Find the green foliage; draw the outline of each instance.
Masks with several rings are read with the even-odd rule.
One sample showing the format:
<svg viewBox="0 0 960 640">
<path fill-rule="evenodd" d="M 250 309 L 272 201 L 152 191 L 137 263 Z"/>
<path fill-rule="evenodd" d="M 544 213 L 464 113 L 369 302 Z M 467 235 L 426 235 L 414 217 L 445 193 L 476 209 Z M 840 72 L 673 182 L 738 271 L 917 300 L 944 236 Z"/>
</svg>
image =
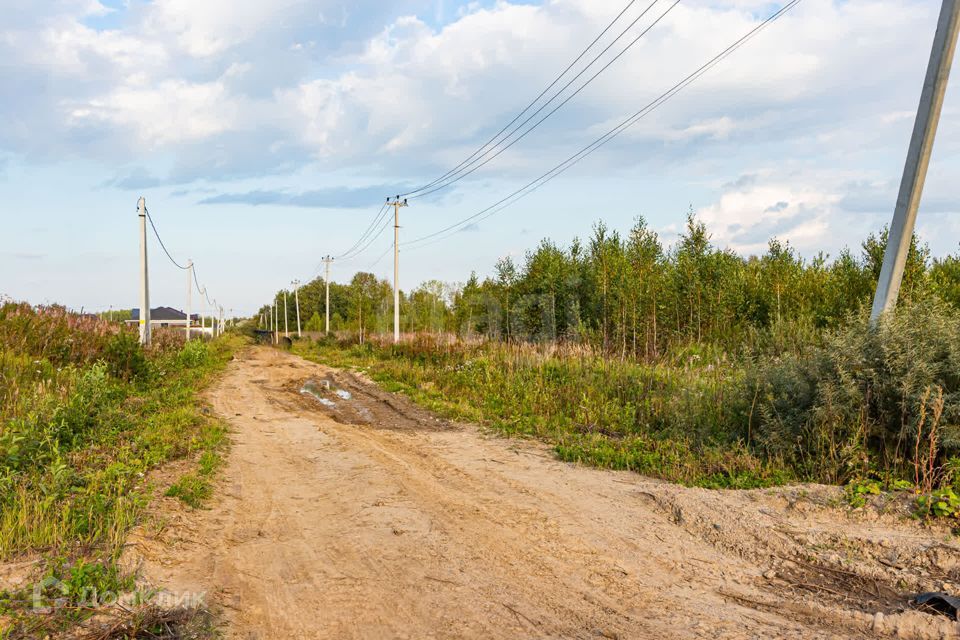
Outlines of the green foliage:
<svg viewBox="0 0 960 640">
<path fill-rule="evenodd" d="M 180 366 L 193 369 L 201 366 L 210 358 L 210 349 L 206 341 L 200 340 L 192 340 L 184 345 L 179 354 L 178 359 Z"/>
<path fill-rule="evenodd" d="M 770 358 L 758 358 L 748 370 L 747 387 L 757 391 L 756 414 L 753 421 L 753 442 L 768 453 L 792 460 L 810 476 L 838 483 L 867 472 L 871 466 L 902 471 L 911 459 L 926 392 L 935 387 L 942 390 L 944 403 L 939 427 L 938 446 L 946 457 L 960 453 L 960 314 L 942 302 L 926 301 L 900 307 L 897 314 L 873 329 L 865 315 L 852 318 L 843 328 L 827 334 L 822 342 L 801 351 Z"/>
<path fill-rule="evenodd" d="M 324 321 L 318 312 L 314 312 L 313 314 L 304 326 L 304 330 L 310 332 L 319 332 L 324 330 Z"/>
<path fill-rule="evenodd" d="M 805 335 L 837 327 L 870 303 L 886 242 L 886 231 L 866 239 L 857 253 L 845 249 L 832 259 L 822 254 L 805 260 L 788 243 L 773 237 L 762 255 L 743 257 L 713 245 L 708 228 L 690 212 L 683 232 L 672 247 L 666 247 L 641 216 L 625 236 L 598 223 L 589 238 L 562 247 L 546 238 L 517 262 L 509 258 L 496 262 L 488 279 L 472 274 L 465 283 L 453 287 L 434 280 L 400 296 L 401 331 L 454 334 L 469 339 L 481 338 L 508 341 L 576 343 L 589 346 L 607 355 L 653 361 L 696 343 L 734 354 L 759 334 L 774 332 L 786 337 L 788 327 L 803 327 Z M 392 290 L 389 282 L 361 272 L 347 285 L 331 283 L 332 330 L 366 337 L 392 329 Z M 937 297 L 960 308 L 960 256 L 931 260 L 929 250 L 914 238 L 908 255 L 900 302 L 917 303 Z M 325 310 L 325 283 L 319 278 L 300 289 L 303 318 L 323 317 Z M 282 309 L 283 292 L 276 299 Z"/>
<path fill-rule="evenodd" d="M 297 346 L 302 354 L 335 366 L 363 366 L 388 390 L 406 393 L 422 404 L 448 417 L 476 421 L 504 434 L 537 437 L 552 443 L 560 458 L 615 469 L 627 469 L 699 486 L 741 488 L 779 484 L 792 478 L 792 472 L 774 460 L 760 460 L 741 443 L 735 427 L 743 411 L 737 395 L 742 375 L 704 361 L 701 365 L 675 367 L 606 359 L 582 348 L 489 343 L 467 344 L 423 336 L 396 346 L 370 342 L 361 345 L 339 345 L 329 341 Z"/>
<path fill-rule="evenodd" d="M 166 496 L 178 498 L 188 505 L 194 508 L 200 508 L 204 502 L 212 495 L 212 486 L 207 478 L 197 474 L 186 474 L 175 483 L 169 487 L 165 494 Z"/>
<path fill-rule="evenodd" d="M 197 393 L 227 362 L 242 339 L 230 335 L 213 342 L 197 341 L 184 345 L 181 332 L 157 332 L 154 347 L 142 350 L 133 332 L 95 318 L 75 316 L 60 308 L 34 308 L 19 303 L 0 306 L 0 558 L 44 550 L 51 554 L 38 596 L 53 609 L 40 620 L 30 606 L 34 594 L 0 594 L 0 616 L 10 623 L 12 637 L 37 637 L 69 629 L 96 611 L 88 605 L 107 594 L 117 595 L 133 589 L 132 577 L 121 573 L 115 562 L 128 529 L 136 523 L 151 494 L 148 472 L 166 461 L 187 457 L 196 458 L 198 471 L 176 484 L 187 500 L 198 505 L 208 493 L 212 475 L 219 466 L 226 433 L 223 425 L 202 413 L 197 402 Z M 101 554 L 91 561 L 89 553 Z"/>
<path fill-rule="evenodd" d="M 145 353 L 140 347 L 138 337 L 130 331 L 121 331 L 110 338 L 105 345 L 103 359 L 108 365 L 110 374 L 125 381 L 144 378 L 148 372 L 148 361 Z"/>
<path fill-rule="evenodd" d="M 927 495 L 921 495 L 916 498 L 917 515 L 921 517 L 926 517 L 930 516 L 939 517 L 955 517 L 960 516 L 960 495 L 957 494 L 952 487 L 942 487 Z"/>
<path fill-rule="evenodd" d="M 199 412 L 195 395 L 209 377 L 225 364 L 236 345 L 236 338 L 228 337 L 211 344 L 160 339 L 154 349 L 143 351 L 132 334 L 92 319 L 74 317 L 60 309 L 34 308 L 24 305 L 5 305 L 0 312 L 0 475 L 0 557 L 40 548 L 70 549 L 74 544 L 115 546 L 140 513 L 149 493 L 145 475 L 164 461 L 216 450 L 223 444 L 223 426 Z M 212 470 L 217 465 L 201 457 L 201 466 Z"/>
<path fill-rule="evenodd" d="M 849 504 L 855 508 L 863 507 L 867 501 L 867 497 L 873 495 L 880 495 L 882 491 L 882 487 L 880 481 L 872 479 L 861 479 L 850 482 L 846 487 L 846 493 Z"/>
<path fill-rule="evenodd" d="M 841 483 L 870 476 L 909 479 L 924 493 L 934 484 L 945 459 L 960 453 L 960 256 L 931 259 L 929 250 L 912 238 L 896 316 L 873 329 L 866 318 L 887 241 L 886 231 L 869 236 L 858 249 L 806 259 L 786 242 L 772 237 L 761 255 L 745 257 L 714 246 L 708 228 L 690 212 L 677 242 L 667 247 L 641 216 L 625 236 L 599 223 L 587 239 L 564 247 L 545 239 L 520 260 L 500 259 L 485 280 L 474 274 L 462 285 L 448 288 L 435 280 L 400 298 L 402 330 L 420 335 L 397 348 L 375 344 L 342 352 L 331 339 L 315 348 L 323 357 L 372 366 L 388 388 L 403 390 L 432 407 L 512 433 L 548 438 L 564 458 L 706 484 L 717 466 L 724 486 L 747 486 L 754 480 L 737 481 L 741 471 L 761 482 L 777 482 L 781 476 Z M 335 332 L 370 343 L 393 326 L 390 283 L 361 272 L 347 285 L 330 285 Z M 944 393 L 935 429 L 924 425 L 925 395 L 935 388 Z M 308 314 L 322 311 L 323 280 L 314 281 L 301 292 Z"/>
</svg>

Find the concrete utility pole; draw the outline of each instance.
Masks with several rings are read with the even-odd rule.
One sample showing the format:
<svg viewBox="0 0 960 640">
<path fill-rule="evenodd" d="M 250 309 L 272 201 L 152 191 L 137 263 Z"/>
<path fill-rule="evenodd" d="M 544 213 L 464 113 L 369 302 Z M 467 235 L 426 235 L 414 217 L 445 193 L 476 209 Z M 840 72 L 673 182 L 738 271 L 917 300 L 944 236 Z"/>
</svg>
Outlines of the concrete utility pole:
<svg viewBox="0 0 960 640">
<path fill-rule="evenodd" d="M 187 266 L 187 296 L 186 319 L 186 341 L 190 342 L 191 336 L 192 299 L 193 279 L 193 261 L 188 259 Z"/>
<path fill-rule="evenodd" d="M 330 265 L 335 259 L 328 255 L 322 259 L 325 264 L 325 286 L 326 290 L 325 309 L 326 321 L 325 332 L 328 336 L 330 332 L 330 300 L 329 296 L 330 290 Z"/>
<path fill-rule="evenodd" d="M 279 316 L 278 318 L 279 306 L 275 301 L 273 306 L 274 320 L 274 344 L 279 344 Z"/>
<path fill-rule="evenodd" d="M 285 337 L 289 338 L 288 308 L 288 292 L 284 290 L 283 295 L 284 306 L 284 310 L 285 318 L 284 316 Z"/>
<path fill-rule="evenodd" d="M 300 282 L 297 280 L 291 282 L 295 292 L 295 305 L 296 309 L 297 329 L 298 338 L 302 338 L 301 323 L 300 313 L 299 298 L 299 290 Z"/>
<path fill-rule="evenodd" d="M 399 296 L 399 208 L 408 206 L 406 198 L 401 203 L 399 194 L 391 204 L 388 198 L 388 203 L 393 205 L 395 210 L 395 223 L 394 227 L 395 231 L 394 250 L 394 342 L 399 344 L 400 338 L 400 321 Z"/>
<path fill-rule="evenodd" d="M 140 310 L 139 323 L 140 343 L 145 346 L 151 343 L 151 321 L 149 291 L 148 257 L 147 236 L 147 226 L 145 198 L 140 197 L 138 201 L 138 214 L 140 222 L 140 261 L 141 265 Z"/>
<path fill-rule="evenodd" d="M 960 0 L 943 0 L 919 105 L 894 214 L 871 314 L 871 321 L 875 323 L 883 314 L 894 311 L 914 230 L 916 218 L 942 107 L 960 28 Z"/>
</svg>

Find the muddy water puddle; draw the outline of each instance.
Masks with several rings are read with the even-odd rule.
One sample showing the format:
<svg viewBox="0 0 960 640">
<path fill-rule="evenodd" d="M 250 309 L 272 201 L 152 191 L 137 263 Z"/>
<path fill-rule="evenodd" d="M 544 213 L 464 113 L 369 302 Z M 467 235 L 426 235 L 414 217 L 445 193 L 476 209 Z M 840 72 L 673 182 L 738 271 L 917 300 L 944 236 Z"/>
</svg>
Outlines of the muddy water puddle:
<svg viewBox="0 0 960 640">
<path fill-rule="evenodd" d="M 355 401 L 350 391 L 335 387 L 330 380 L 307 379 L 300 390 L 301 395 L 314 399 L 323 407 L 338 421 L 353 424 L 369 424 L 373 419 L 371 412 L 365 407 Z"/>
</svg>

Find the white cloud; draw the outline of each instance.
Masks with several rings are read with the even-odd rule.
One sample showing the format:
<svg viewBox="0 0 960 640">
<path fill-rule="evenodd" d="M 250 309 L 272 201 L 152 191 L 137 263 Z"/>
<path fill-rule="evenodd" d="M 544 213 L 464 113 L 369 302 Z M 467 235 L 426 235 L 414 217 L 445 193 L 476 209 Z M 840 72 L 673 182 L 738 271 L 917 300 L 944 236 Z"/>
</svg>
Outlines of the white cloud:
<svg viewBox="0 0 960 640">
<path fill-rule="evenodd" d="M 697 211 L 698 216 L 713 234 L 713 240 L 721 246 L 728 247 L 745 254 L 759 254 L 765 250 L 769 238 L 776 236 L 802 250 L 813 251 L 835 243 L 828 241 L 831 214 L 835 214 L 841 198 L 838 194 L 821 191 L 815 188 L 786 182 L 751 183 L 743 188 L 732 188 L 725 191 L 716 202 Z"/>
<path fill-rule="evenodd" d="M 254 38 L 263 31 L 289 26 L 290 10 L 317 4 L 301 0 L 240 1 L 234 0 L 154 0 L 146 17 L 145 29 L 150 33 L 172 37 L 180 48 L 193 57 L 210 57 L 222 53 L 231 47 Z M 323 13 L 318 7 L 314 12 L 316 23 L 321 23 Z"/>
<path fill-rule="evenodd" d="M 84 24 L 84 17 L 107 10 L 98 3 L 76 1 L 29 29 L 3 31 L 0 40 L 20 58 L 52 75 L 70 75 L 78 80 L 29 97 L 39 108 L 23 107 L 15 116 L 21 130 L 48 130 L 75 145 L 113 144 L 111 154 L 127 143 L 162 148 L 173 156 L 196 153 L 195 142 L 215 140 L 224 155 L 245 156 L 248 167 L 275 162 L 273 149 L 341 167 L 387 165 L 402 177 L 442 171 L 467 155 L 540 91 L 623 6 L 620 0 L 556 0 L 540 5 L 497 3 L 491 6 L 460 5 L 456 20 L 436 29 L 413 15 L 396 18 L 357 47 L 328 44 L 336 55 L 317 50 L 315 29 L 330 27 L 332 36 L 347 23 L 342 1 L 158 0 L 127 16 L 130 23 L 118 30 L 96 30 Z M 906 0 L 865 0 L 859 3 L 807 0 L 757 38 L 582 166 L 605 175 L 608 162 L 619 166 L 645 158 L 669 159 L 712 153 L 717 159 L 709 174 L 692 179 L 727 181 L 744 167 L 719 168 L 727 157 L 774 152 L 768 145 L 794 146 L 778 153 L 834 154 L 840 165 L 867 140 L 882 147 L 896 128 L 910 127 L 905 115 L 917 99 L 898 87 L 917 85 L 915 69 L 926 61 L 917 32 L 931 23 L 933 8 Z M 698 1 L 682 3 L 635 47 L 538 130 L 476 175 L 479 179 L 506 173 L 521 178 L 545 170 L 636 110 L 752 27 L 769 8 L 757 0 L 732 0 L 721 3 Z M 103 136 L 72 136 L 73 130 L 95 124 Z M 874 64 L 878 53 L 901 51 L 885 65 Z M 77 145 L 63 152 L 85 154 L 92 150 Z M 29 149 L 29 136 L 16 142 Z M 365 13 L 356 6 L 349 17 Z"/>
<path fill-rule="evenodd" d="M 142 82 L 136 82 L 116 89 L 103 98 L 98 98 L 72 109 L 71 118 L 78 124 L 93 120 L 136 131 L 138 141 L 152 148 L 181 142 L 201 140 L 236 127 L 239 108 L 236 99 L 228 96 L 224 83 L 220 80 L 208 83 L 189 83 L 177 80 L 165 80 L 156 85 L 144 86 Z"/>
</svg>

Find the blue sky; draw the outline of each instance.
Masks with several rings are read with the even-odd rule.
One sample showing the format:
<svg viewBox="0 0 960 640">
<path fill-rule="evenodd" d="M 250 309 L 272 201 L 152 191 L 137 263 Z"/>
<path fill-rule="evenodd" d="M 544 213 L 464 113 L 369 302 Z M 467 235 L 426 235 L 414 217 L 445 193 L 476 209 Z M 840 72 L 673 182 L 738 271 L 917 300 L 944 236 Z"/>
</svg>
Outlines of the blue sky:
<svg viewBox="0 0 960 640">
<path fill-rule="evenodd" d="M 0 27 L 0 196 L 5 241 L 0 246 L 0 296 L 95 309 L 134 307 L 137 299 L 137 198 L 142 194 L 168 246 L 178 259 L 194 258 L 200 278 L 225 307 L 249 313 L 292 280 L 317 276 L 321 256 L 346 251 L 371 222 L 385 196 L 429 181 L 453 167 L 502 126 L 557 75 L 625 5 L 627 0 L 552 0 L 544 2 L 260 0 L 5 0 Z M 586 235 L 596 220 L 625 231 L 639 213 L 670 243 L 691 207 L 707 223 L 717 244 L 748 254 L 759 252 L 774 234 L 809 256 L 855 245 L 890 219 L 940 3 L 906 0 L 806 1 L 682 93 L 566 174 L 510 208 L 439 243 L 402 252 L 401 286 L 409 288 L 428 278 L 462 282 L 473 269 L 484 276 L 502 255 L 520 256 L 546 235 L 561 243 Z M 419 237 L 483 209 L 572 154 L 705 62 L 779 6 L 766 1 L 683 1 L 607 71 L 523 141 L 460 183 L 402 211 L 403 238 Z M 917 229 L 936 255 L 958 251 L 960 149 L 960 93 L 949 89 Z M 186 283 L 152 246 L 153 303 L 181 307 Z M 355 260 L 334 264 L 334 279 L 346 281 L 360 268 L 389 276 L 391 260 L 374 261 L 390 246 L 386 232 Z M 648 2 L 637 2 L 626 16 L 636 16 Z"/>
</svg>

